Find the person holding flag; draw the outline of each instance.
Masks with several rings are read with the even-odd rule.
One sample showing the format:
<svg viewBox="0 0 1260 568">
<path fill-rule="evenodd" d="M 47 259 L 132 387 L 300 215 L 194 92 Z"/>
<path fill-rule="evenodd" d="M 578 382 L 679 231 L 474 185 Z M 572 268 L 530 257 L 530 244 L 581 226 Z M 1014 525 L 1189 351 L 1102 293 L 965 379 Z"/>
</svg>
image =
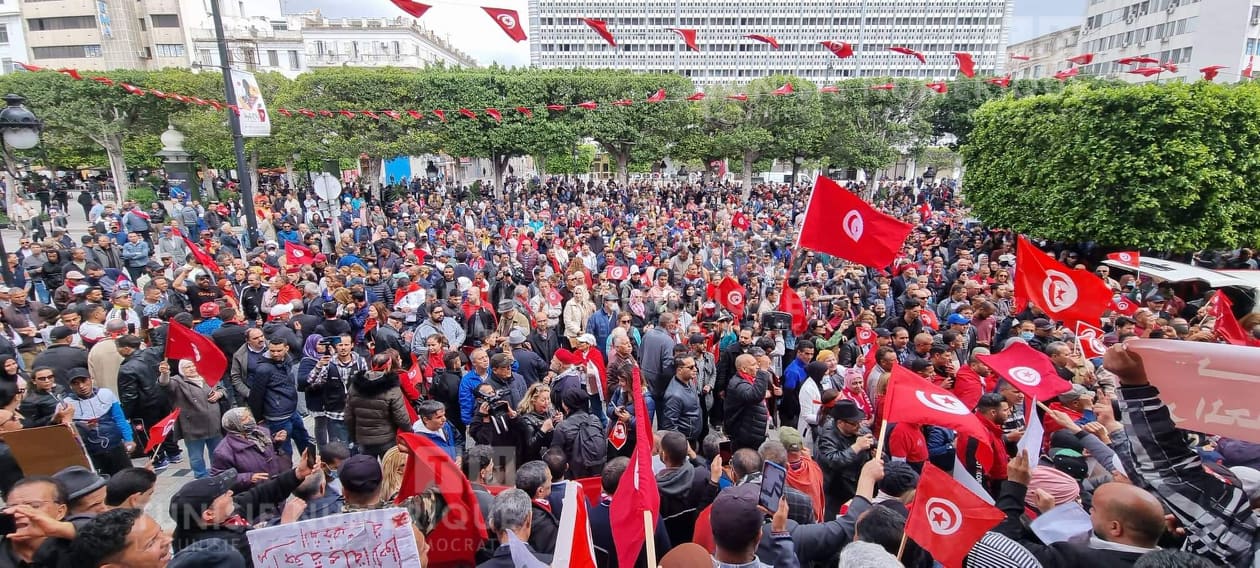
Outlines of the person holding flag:
<svg viewBox="0 0 1260 568">
<path fill-rule="evenodd" d="M 195 479 L 209 478 L 208 462 L 222 438 L 219 426 L 222 419 L 220 402 L 226 395 L 220 386 L 209 382 L 200 374 L 194 361 L 190 359 L 180 359 L 178 365 L 179 375 L 172 375 L 168 362 L 164 359 L 158 366 L 158 383 L 165 388 L 175 409 L 179 412 L 178 430 L 184 442 Z"/>
</svg>

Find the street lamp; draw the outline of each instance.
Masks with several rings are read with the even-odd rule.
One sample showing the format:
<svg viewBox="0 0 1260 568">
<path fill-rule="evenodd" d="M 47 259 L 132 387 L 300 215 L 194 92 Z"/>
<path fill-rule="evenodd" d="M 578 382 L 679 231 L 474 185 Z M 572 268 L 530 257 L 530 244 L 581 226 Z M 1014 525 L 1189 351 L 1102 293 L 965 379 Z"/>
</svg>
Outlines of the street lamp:
<svg viewBox="0 0 1260 568">
<path fill-rule="evenodd" d="M 9 146 L 22 150 L 33 148 L 39 143 L 43 124 L 34 114 L 23 105 L 25 98 L 15 94 L 9 94 L 3 97 L 7 105 L 0 113 L 0 136 L 3 140 L 2 148 L 6 164 L 11 163 L 12 158 L 9 152 Z M 12 282 L 7 260 L 7 252 L 2 238 L 0 238 L 0 272 L 6 285 Z M 5 204 L 11 202 L 11 197 L 17 190 L 17 180 L 10 178 L 8 185 L 8 199 Z"/>
</svg>

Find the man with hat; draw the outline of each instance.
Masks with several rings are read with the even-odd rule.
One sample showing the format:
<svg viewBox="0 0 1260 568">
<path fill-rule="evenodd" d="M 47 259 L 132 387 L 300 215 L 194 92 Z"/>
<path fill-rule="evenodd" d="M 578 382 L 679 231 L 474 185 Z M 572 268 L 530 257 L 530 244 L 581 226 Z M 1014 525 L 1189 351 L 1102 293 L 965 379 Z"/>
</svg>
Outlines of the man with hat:
<svg viewBox="0 0 1260 568">
<path fill-rule="evenodd" d="M 824 490 L 824 476 L 820 467 L 809 455 L 805 448 L 804 436 L 797 429 L 790 427 L 784 427 L 779 430 L 779 440 L 783 445 L 787 453 L 786 467 L 787 473 L 787 485 L 801 492 L 809 497 L 814 510 L 815 519 L 819 522 L 823 521 L 825 497 Z"/>
<path fill-rule="evenodd" d="M 116 349 L 123 358 L 118 374 L 118 395 L 126 417 L 141 420 L 147 433 L 149 427 L 164 419 L 173 410 L 165 388 L 158 384 L 159 364 L 165 360 L 162 353 L 158 348 L 143 349 L 140 337 L 133 335 L 125 335 L 116 340 Z M 154 469 L 160 471 L 170 463 L 178 463 L 182 459 L 176 436 L 169 436 L 163 443 L 154 464 Z"/>
<path fill-rule="evenodd" d="M 496 329 L 499 335 L 505 337 L 509 336 L 513 329 L 519 329 L 526 333 L 530 328 L 529 319 L 520 309 L 517 301 L 511 298 L 504 298 L 498 302 L 497 309 L 499 320 Z"/>
<path fill-rule="evenodd" d="M 64 273 L 64 278 L 63 285 L 54 290 L 53 297 L 53 303 L 59 307 L 63 307 L 67 306 L 75 301 L 75 296 L 74 289 L 78 286 L 83 284 L 85 279 L 85 275 L 77 269 L 73 269 Z"/>
<path fill-rule="evenodd" d="M 523 379 L 527 388 L 538 382 L 547 378 L 549 371 L 549 366 L 531 347 L 528 342 L 523 328 L 512 328 L 508 335 L 508 343 L 513 359 L 517 366 L 517 371 Z"/>
<path fill-rule="evenodd" d="M 825 472 L 825 486 L 826 504 L 824 518 L 829 519 L 834 518 L 840 507 L 854 496 L 862 466 L 872 458 L 875 439 L 870 430 L 864 423 L 868 418 L 853 400 L 844 399 L 836 403 L 829 411 L 829 417 L 820 428 L 817 443 L 816 460 Z"/>
<path fill-rule="evenodd" d="M 701 436 L 703 423 L 701 404 L 696 384 L 697 363 L 692 356 L 686 355 L 675 360 L 675 374 L 665 390 L 663 402 L 663 416 L 658 429 L 664 431 L 675 431 L 681 433 L 693 448 L 697 446 Z"/>
<path fill-rule="evenodd" d="M 1029 346 L 1040 351 L 1045 352 L 1048 345 L 1056 340 L 1051 334 L 1055 329 L 1054 323 L 1050 320 L 1043 317 L 1033 319 L 1034 334 L 1033 338 L 1028 341 Z"/>
<path fill-rule="evenodd" d="M 1047 407 L 1052 411 L 1063 412 L 1074 423 L 1081 426 L 1098 420 L 1092 409 L 1094 393 L 1083 385 L 1074 384 L 1070 390 L 1059 395 L 1056 400 Z M 1043 419 L 1044 434 L 1049 435 L 1063 428 L 1055 418 L 1048 413 Z"/>
<path fill-rule="evenodd" d="M 86 368 L 76 368 L 69 372 L 69 391 L 63 402 L 75 409 L 73 420 L 95 469 L 102 474 L 112 474 L 132 466 L 129 455 L 135 448 L 131 425 L 124 413 L 115 393 L 107 388 L 96 388 Z"/>
<path fill-rule="evenodd" d="M 269 513 L 280 509 L 289 495 L 309 474 L 320 469 L 320 461 L 316 460 L 314 467 L 309 467 L 305 459 L 296 459 L 296 469 L 287 471 L 240 494 L 235 494 L 231 489 L 237 474 L 236 470 L 229 469 L 214 476 L 193 480 L 185 484 L 170 500 L 169 513 L 175 525 L 172 547 L 176 553 L 194 543 L 208 539 L 219 538 L 238 550 L 244 558 L 250 558 L 249 543 L 245 533 Z"/>
<path fill-rule="evenodd" d="M 55 473 L 52 477 L 65 487 L 68 499 L 69 515 L 65 520 L 73 522 L 76 518 L 86 519 L 104 512 L 109 509 L 105 504 L 107 476 L 103 477 L 83 466 L 70 466 Z"/>
<path fill-rule="evenodd" d="M 53 369 L 57 384 L 64 390 L 68 389 L 71 370 L 78 368 L 86 369 L 88 365 L 88 354 L 85 349 L 71 345 L 74 333 L 68 326 L 55 326 L 49 334 L 51 344 L 48 348 L 34 357 L 28 368 L 47 367 Z"/>
<path fill-rule="evenodd" d="M 404 356 L 404 364 L 410 366 L 410 358 L 404 355 L 410 352 L 406 347 L 401 333 L 407 317 L 406 313 L 399 311 L 394 311 L 389 314 L 384 325 L 378 326 L 371 331 L 371 337 L 374 348 L 374 354 L 381 353 L 389 349 L 393 349 L 398 353 Z"/>
</svg>

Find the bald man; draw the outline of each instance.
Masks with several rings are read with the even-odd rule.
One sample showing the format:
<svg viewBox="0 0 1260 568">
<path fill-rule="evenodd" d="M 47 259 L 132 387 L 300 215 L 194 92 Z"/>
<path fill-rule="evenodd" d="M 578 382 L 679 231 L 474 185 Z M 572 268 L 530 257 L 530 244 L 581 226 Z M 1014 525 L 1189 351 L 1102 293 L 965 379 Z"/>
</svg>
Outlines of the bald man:
<svg viewBox="0 0 1260 568">
<path fill-rule="evenodd" d="M 736 375 L 731 378 L 727 388 L 725 402 L 725 431 L 731 440 L 735 449 L 744 448 L 757 449 L 766 438 L 770 416 L 765 401 L 767 392 L 770 387 L 770 373 L 759 373 L 757 358 L 750 354 L 741 354 L 736 357 L 735 362 Z"/>
</svg>

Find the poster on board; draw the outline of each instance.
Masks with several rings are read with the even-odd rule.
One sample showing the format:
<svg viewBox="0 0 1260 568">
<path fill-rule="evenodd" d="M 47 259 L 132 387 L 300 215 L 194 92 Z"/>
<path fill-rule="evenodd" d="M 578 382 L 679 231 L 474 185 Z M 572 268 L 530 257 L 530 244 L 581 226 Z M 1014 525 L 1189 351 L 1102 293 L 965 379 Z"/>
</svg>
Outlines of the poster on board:
<svg viewBox="0 0 1260 568">
<path fill-rule="evenodd" d="M 239 120 L 242 137 L 270 137 L 271 129 L 270 117 L 257 80 L 253 74 L 249 72 L 233 69 L 230 71 L 233 84 L 233 91 L 236 99 L 233 103 L 239 108 Z"/>
</svg>

